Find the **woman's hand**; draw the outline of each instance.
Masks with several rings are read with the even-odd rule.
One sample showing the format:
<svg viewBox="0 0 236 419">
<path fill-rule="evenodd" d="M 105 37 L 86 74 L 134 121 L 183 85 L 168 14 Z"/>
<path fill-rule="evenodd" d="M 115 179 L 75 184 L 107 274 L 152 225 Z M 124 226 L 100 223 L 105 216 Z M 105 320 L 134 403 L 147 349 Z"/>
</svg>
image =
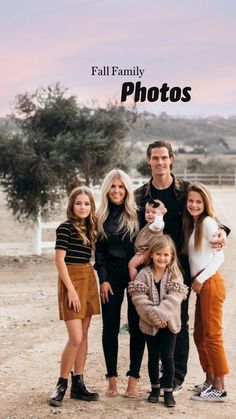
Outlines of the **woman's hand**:
<svg viewBox="0 0 236 419">
<path fill-rule="evenodd" d="M 192 283 L 192 290 L 197 294 L 199 294 L 201 290 L 202 286 L 202 283 L 198 282 L 196 278 L 195 278 Z"/>
<path fill-rule="evenodd" d="M 167 322 L 160 322 L 159 324 L 158 322 L 158 327 L 161 328 L 166 328 L 167 326 Z"/>
<path fill-rule="evenodd" d="M 212 248 L 219 251 L 220 250 L 225 246 L 226 242 L 226 238 L 227 236 L 225 230 L 221 229 L 216 232 L 215 232 L 213 236 L 215 237 L 214 239 L 210 241 Z"/>
<path fill-rule="evenodd" d="M 67 289 L 68 303 L 69 308 L 74 310 L 75 312 L 79 312 L 81 308 L 80 300 L 71 280 L 69 274 L 66 263 L 65 262 L 66 251 L 65 251 L 61 249 L 56 249 L 55 256 L 55 261 L 58 272 L 58 273 L 64 284 Z"/>
<path fill-rule="evenodd" d="M 77 292 L 76 293 L 75 289 L 72 289 L 68 290 L 68 301 L 70 310 L 72 307 L 75 312 L 79 312 L 81 308 L 80 300 L 79 299 Z"/>
<path fill-rule="evenodd" d="M 109 282 L 107 280 L 100 285 L 100 290 L 101 300 L 104 305 L 105 302 L 109 302 L 109 291 L 113 296 L 113 291 Z"/>
</svg>

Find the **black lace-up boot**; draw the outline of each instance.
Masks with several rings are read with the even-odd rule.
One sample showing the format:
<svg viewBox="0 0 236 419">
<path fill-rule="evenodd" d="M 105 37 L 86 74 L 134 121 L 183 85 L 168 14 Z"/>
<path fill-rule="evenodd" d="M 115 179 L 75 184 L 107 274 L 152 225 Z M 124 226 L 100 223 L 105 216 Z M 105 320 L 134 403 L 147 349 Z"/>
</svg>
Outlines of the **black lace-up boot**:
<svg viewBox="0 0 236 419">
<path fill-rule="evenodd" d="M 99 395 L 97 392 L 93 392 L 91 391 L 87 388 L 86 387 L 84 383 L 83 375 L 73 375 L 73 373 L 71 373 L 72 383 L 70 395 L 71 399 L 75 399 L 87 401 L 96 401 L 99 399 Z"/>
<path fill-rule="evenodd" d="M 66 393 L 68 380 L 67 379 L 59 378 L 57 385 L 57 386 L 48 402 L 50 406 L 61 406 L 65 393 Z"/>
</svg>

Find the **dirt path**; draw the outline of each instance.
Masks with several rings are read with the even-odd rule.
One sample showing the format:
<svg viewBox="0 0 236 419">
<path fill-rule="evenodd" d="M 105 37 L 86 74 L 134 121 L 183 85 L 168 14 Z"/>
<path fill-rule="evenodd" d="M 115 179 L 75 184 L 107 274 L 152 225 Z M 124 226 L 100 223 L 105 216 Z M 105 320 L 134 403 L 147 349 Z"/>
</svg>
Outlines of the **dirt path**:
<svg viewBox="0 0 236 419">
<path fill-rule="evenodd" d="M 224 404 L 198 403 L 190 400 L 191 393 L 189 389 L 203 379 L 192 337 L 192 324 L 194 304 L 194 296 L 191 297 L 190 323 L 191 339 L 191 347 L 188 373 L 183 391 L 176 397 L 177 405 L 175 409 L 167 410 L 162 403 L 151 405 L 146 402 L 147 392 L 149 388 L 146 365 L 146 353 L 143 362 L 138 398 L 134 400 L 126 399 L 122 396 L 126 383 L 125 375 L 128 365 L 128 334 L 120 335 L 119 370 L 119 383 L 120 395 L 114 399 L 107 398 L 104 394 L 105 385 L 104 366 L 101 343 L 101 316 L 94 316 L 91 327 L 87 369 L 85 374 L 88 385 L 100 392 L 100 401 L 91 403 L 72 401 L 67 394 L 62 407 L 56 409 L 48 406 L 46 402 L 53 388 L 58 375 L 60 354 L 65 342 L 64 323 L 58 321 L 56 294 L 56 276 L 52 255 L 41 258 L 0 258 L 1 275 L 0 280 L 1 291 L 0 310 L 0 418 L 32 419 L 57 417 L 62 418 L 116 418 L 166 418 L 173 414 L 175 418 L 207 418 L 214 414 L 215 418 L 236 418 L 236 335 L 235 331 L 236 317 L 235 293 L 236 287 L 234 264 L 236 259 L 235 190 L 219 189 L 213 191 L 219 216 L 232 230 L 225 252 L 226 258 L 222 271 L 226 278 L 228 294 L 224 314 L 224 333 L 227 352 L 231 368 L 231 374 L 227 377 L 228 399 Z M 126 308 L 124 304 L 122 315 L 122 323 L 126 322 Z"/>
</svg>

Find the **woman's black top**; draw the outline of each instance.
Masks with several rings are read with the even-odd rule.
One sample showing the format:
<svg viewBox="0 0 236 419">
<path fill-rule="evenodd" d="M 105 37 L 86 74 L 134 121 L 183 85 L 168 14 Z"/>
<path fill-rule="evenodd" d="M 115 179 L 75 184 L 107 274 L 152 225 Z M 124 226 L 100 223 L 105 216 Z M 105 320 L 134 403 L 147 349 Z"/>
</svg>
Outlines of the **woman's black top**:
<svg viewBox="0 0 236 419">
<path fill-rule="evenodd" d="M 109 213 L 107 218 L 104 223 L 104 229 L 108 238 L 99 236 L 96 246 L 95 259 L 95 263 L 94 267 L 97 271 L 100 284 L 108 280 L 107 270 L 106 266 L 114 260 L 123 261 L 128 264 L 129 260 L 133 257 L 134 253 L 134 240 L 130 238 L 129 234 L 124 234 L 124 232 L 118 230 L 121 216 L 124 210 L 124 204 L 117 205 L 109 202 Z"/>
</svg>

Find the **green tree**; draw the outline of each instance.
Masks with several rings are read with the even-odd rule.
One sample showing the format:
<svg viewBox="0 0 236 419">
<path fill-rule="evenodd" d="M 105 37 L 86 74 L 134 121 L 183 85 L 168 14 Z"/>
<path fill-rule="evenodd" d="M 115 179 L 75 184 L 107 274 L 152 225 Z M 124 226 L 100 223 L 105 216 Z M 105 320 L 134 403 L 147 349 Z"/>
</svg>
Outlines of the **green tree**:
<svg viewBox="0 0 236 419">
<path fill-rule="evenodd" d="M 50 163 L 43 157 L 34 153 L 28 143 L 23 141 L 21 136 L 6 137 L 0 136 L 0 160 L 1 184 L 6 193 L 8 205 L 19 220 L 26 218 L 31 218 L 36 220 L 39 213 L 40 209 L 44 209 L 54 208 L 56 202 L 58 202 L 63 194 L 60 188 L 60 181 L 57 175 L 60 171 L 52 162 Z"/>
<path fill-rule="evenodd" d="M 196 158 L 191 158 L 193 159 L 188 159 L 187 164 L 187 170 L 192 173 L 201 173 L 205 171 L 204 168 L 204 163 L 203 163 L 199 160 Z"/>
<path fill-rule="evenodd" d="M 146 177 L 150 177 L 151 175 L 151 170 L 149 165 L 148 164 L 146 159 L 145 158 L 143 159 L 137 164 L 136 168 L 139 173 L 143 176 Z"/>
<path fill-rule="evenodd" d="M 18 95 L 12 117 L 19 128 L 17 134 L 0 134 L 0 172 L 2 176 L 1 182 L 7 195 L 8 204 L 18 218 L 37 218 L 39 211 L 53 208 L 65 192 L 70 190 L 71 182 L 75 186 L 77 182 L 84 181 L 88 186 L 91 182 L 96 183 L 103 177 L 107 170 L 115 166 L 124 167 L 125 153 L 123 139 L 134 117 L 134 113 L 116 104 L 108 104 L 106 108 L 92 109 L 78 105 L 74 96 L 69 96 L 67 91 L 58 83 L 43 89 L 39 89 L 33 94 Z"/>
<path fill-rule="evenodd" d="M 87 185 L 98 183 L 111 168 L 118 166 L 123 169 L 127 169 L 128 152 L 124 146 L 124 138 L 133 120 L 134 116 L 132 112 L 128 111 L 123 107 L 115 104 L 110 104 L 105 108 L 92 109 L 83 107 L 78 109 L 78 117 L 76 130 L 66 135 L 59 135 L 57 139 L 55 150 L 56 154 L 62 156 L 65 166 L 77 168 L 79 174 L 84 180 Z"/>
</svg>

